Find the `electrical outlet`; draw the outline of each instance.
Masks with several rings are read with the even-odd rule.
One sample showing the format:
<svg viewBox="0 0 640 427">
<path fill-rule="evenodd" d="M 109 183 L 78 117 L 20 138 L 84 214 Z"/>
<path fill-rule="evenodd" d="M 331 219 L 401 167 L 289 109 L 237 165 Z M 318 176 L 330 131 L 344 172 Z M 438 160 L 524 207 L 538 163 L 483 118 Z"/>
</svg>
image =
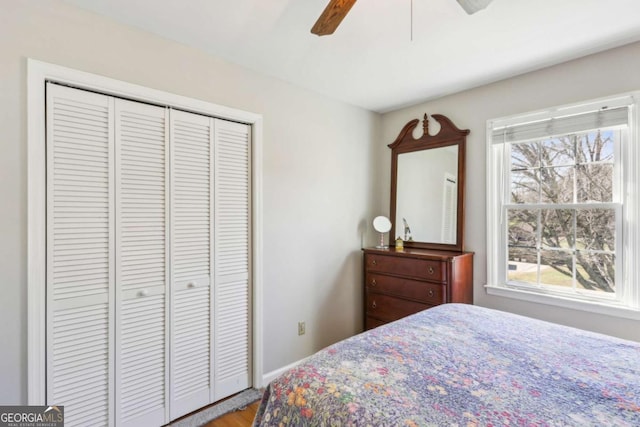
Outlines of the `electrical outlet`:
<svg viewBox="0 0 640 427">
<path fill-rule="evenodd" d="M 305 323 L 303 320 L 302 322 L 298 322 L 298 335 L 304 335 L 306 331 L 305 327 Z"/>
</svg>

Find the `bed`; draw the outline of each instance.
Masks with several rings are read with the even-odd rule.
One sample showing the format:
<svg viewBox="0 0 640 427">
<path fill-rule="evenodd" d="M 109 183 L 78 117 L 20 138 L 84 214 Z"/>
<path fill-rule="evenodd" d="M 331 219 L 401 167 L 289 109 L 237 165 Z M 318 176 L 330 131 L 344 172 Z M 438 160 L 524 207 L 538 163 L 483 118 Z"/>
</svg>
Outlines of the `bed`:
<svg viewBox="0 0 640 427">
<path fill-rule="evenodd" d="M 444 304 L 342 341 L 317 353 L 270 383 L 265 391 L 253 426 L 503 426 L 640 426 L 640 344 L 485 308 L 462 304 Z"/>
</svg>

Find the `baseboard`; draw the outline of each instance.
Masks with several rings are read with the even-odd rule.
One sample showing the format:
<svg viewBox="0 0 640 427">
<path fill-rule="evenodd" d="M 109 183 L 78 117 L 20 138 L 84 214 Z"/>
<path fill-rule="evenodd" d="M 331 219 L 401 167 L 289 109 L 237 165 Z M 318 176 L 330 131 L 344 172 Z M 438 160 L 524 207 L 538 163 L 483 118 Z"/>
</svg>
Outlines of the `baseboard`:
<svg viewBox="0 0 640 427">
<path fill-rule="evenodd" d="M 286 366 L 270 372 L 263 374 L 262 381 L 262 386 L 265 387 L 272 381 L 290 369 L 295 367 L 306 360 L 308 358 L 304 358 Z"/>
</svg>

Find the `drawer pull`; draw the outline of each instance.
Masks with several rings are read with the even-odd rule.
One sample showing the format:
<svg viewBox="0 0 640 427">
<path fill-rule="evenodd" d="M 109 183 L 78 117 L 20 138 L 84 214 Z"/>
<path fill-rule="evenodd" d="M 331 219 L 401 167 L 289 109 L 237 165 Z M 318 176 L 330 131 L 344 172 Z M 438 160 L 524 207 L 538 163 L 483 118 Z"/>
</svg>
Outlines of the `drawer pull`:
<svg viewBox="0 0 640 427">
<path fill-rule="evenodd" d="M 431 266 L 429 266 L 428 271 L 429 274 L 434 274 L 434 268 Z"/>
<path fill-rule="evenodd" d="M 374 265 L 377 265 L 377 261 L 375 260 L 376 259 L 372 260 L 372 264 Z"/>
<path fill-rule="evenodd" d="M 433 297 L 434 295 L 434 294 L 433 290 L 430 289 L 428 293 L 429 297 Z"/>
<path fill-rule="evenodd" d="M 376 280 L 374 278 L 371 283 L 372 286 L 376 286 L 377 284 Z"/>
<path fill-rule="evenodd" d="M 377 308 L 377 305 L 375 301 L 372 302 L 372 307 L 373 309 Z"/>
</svg>

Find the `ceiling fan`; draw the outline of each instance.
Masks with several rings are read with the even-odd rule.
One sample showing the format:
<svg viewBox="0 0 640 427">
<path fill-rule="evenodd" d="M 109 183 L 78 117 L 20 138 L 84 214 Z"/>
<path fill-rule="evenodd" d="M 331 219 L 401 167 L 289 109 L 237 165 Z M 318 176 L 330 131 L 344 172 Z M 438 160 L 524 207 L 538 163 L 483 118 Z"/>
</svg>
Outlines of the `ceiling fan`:
<svg viewBox="0 0 640 427">
<path fill-rule="evenodd" d="M 310 32 L 319 36 L 328 35 L 332 34 L 337 28 L 357 0 L 330 0 L 328 4 L 312 28 Z M 487 7 L 492 0 L 456 0 L 468 14 L 472 14 Z"/>
</svg>

